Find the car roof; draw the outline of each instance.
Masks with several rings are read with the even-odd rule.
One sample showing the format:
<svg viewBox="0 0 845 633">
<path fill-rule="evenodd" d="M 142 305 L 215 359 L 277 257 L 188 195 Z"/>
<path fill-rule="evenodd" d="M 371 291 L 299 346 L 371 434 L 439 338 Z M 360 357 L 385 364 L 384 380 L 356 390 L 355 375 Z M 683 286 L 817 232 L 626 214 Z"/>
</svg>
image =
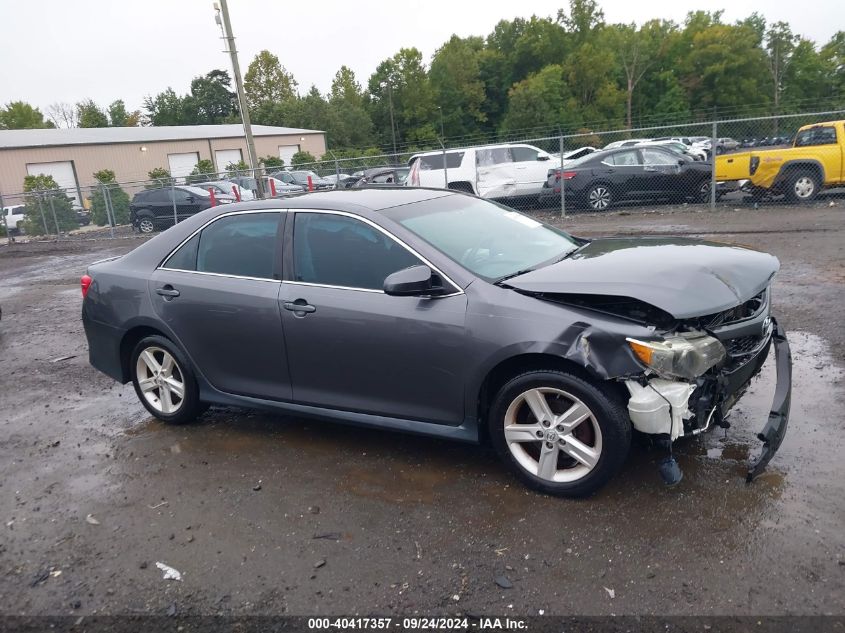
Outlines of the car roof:
<svg viewBox="0 0 845 633">
<path fill-rule="evenodd" d="M 289 209 L 316 209 L 355 212 L 363 210 L 378 211 L 394 207 L 458 194 L 448 190 L 429 188 L 396 187 L 390 188 L 356 189 L 342 189 L 305 193 L 284 199 L 283 206 Z M 226 205 L 226 211 L 241 210 L 279 209 L 281 204 L 279 198 L 266 200 L 245 202 L 234 205 Z"/>
</svg>

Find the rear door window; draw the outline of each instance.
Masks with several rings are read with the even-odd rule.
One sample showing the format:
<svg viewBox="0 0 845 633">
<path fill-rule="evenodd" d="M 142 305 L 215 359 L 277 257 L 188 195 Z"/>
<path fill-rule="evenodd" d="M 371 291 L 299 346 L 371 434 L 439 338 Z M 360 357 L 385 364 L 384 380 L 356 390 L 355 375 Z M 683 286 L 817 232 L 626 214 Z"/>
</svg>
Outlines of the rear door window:
<svg viewBox="0 0 845 633">
<path fill-rule="evenodd" d="M 523 162 L 536 161 L 539 154 L 538 150 L 527 147 L 516 146 L 511 148 L 511 153 L 514 162 Z"/>
<path fill-rule="evenodd" d="M 273 279 L 275 257 L 278 243 L 279 212 L 239 214 L 220 218 L 201 231 L 197 248 L 196 271 L 264 279 Z M 185 253 L 185 259 L 189 258 L 191 254 Z M 181 248 L 175 255 L 180 255 Z"/>
<path fill-rule="evenodd" d="M 476 158 L 478 166 L 490 166 L 509 163 L 513 162 L 511 148 L 507 147 L 501 147 L 497 148 L 487 148 L 476 150 Z"/>
<path fill-rule="evenodd" d="M 627 151 L 618 152 L 605 159 L 606 163 L 617 166 L 636 166 L 641 164 L 639 155 L 637 150 L 629 150 Z"/>
</svg>

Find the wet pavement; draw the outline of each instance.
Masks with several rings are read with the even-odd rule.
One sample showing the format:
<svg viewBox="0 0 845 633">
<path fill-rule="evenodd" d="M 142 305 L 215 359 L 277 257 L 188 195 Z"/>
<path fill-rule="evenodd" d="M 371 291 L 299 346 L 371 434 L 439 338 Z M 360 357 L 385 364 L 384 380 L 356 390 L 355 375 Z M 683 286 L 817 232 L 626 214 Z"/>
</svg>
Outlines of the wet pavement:
<svg viewBox="0 0 845 633">
<path fill-rule="evenodd" d="M 193 425 L 169 428 L 148 417 L 129 386 L 118 385 L 90 368 L 80 320 L 78 278 L 88 262 L 130 250 L 138 241 L 80 243 L 0 253 L 0 359 L 0 519 L 0 607 L 5 614 L 223 613 L 228 614 L 448 613 L 553 614 L 845 614 L 845 438 L 842 322 L 845 311 L 842 208 L 809 210 L 777 209 L 763 216 L 746 211 L 714 215 L 686 212 L 581 216 L 561 224 L 579 234 L 676 233 L 702 235 L 770 250 L 781 258 L 783 269 L 774 290 L 776 309 L 788 331 L 794 359 L 792 419 L 784 444 L 767 471 L 751 485 L 744 483 L 745 462 L 760 447 L 755 435 L 765 420 L 775 385 L 772 358 L 730 416 L 732 428 L 678 443 L 676 452 L 685 476 L 681 485 L 668 490 L 659 483 L 655 465 L 661 455 L 642 442 L 636 445 L 623 472 L 595 497 L 582 501 L 557 500 L 527 491 L 502 468 L 489 448 L 230 409 L 213 409 Z M 183 580 L 163 580 L 157 561 L 179 570 Z M 504 589 L 494 581 L 503 575 L 514 586 Z"/>
</svg>

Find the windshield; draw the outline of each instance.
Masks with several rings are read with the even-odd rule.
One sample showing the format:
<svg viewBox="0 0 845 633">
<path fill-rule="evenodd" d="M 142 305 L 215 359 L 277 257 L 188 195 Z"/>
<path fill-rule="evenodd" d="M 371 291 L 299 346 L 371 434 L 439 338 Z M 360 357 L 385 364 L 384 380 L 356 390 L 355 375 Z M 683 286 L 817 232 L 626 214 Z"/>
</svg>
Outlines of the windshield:
<svg viewBox="0 0 845 633">
<path fill-rule="evenodd" d="M 384 213 L 473 273 L 491 282 L 558 260 L 577 248 L 576 240 L 564 232 L 539 222 L 530 217 L 484 200 L 455 195 L 388 209 Z"/>
<path fill-rule="evenodd" d="M 191 195 L 203 197 L 209 197 L 209 192 L 205 189 L 193 186 L 185 186 L 181 188 Z"/>
</svg>

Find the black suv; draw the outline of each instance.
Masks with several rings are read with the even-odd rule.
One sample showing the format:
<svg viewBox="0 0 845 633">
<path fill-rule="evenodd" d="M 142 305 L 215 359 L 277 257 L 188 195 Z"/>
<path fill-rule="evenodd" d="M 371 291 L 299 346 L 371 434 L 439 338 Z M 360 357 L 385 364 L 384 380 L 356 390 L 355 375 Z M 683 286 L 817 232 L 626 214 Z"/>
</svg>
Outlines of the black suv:
<svg viewBox="0 0 845 633">
<path fill-rule="evenodd" d="M 188 186 L 178 186 L 145 190 L 137 193 L 133 198 L 130 208 L 130 221 L 133 227 L 138 229 L 142 233 L 148 233 L 172 226 L 174 222 L 174 207 L 177 221 L 180 222 L 191 216 L 212 206 L 212 201 L 208 191 L 198 187 Z M 215 197 L 215 203 L 220 204 L 230 203 L 236 200 L 231 196 L 220 195 Z"/>
</svg>

